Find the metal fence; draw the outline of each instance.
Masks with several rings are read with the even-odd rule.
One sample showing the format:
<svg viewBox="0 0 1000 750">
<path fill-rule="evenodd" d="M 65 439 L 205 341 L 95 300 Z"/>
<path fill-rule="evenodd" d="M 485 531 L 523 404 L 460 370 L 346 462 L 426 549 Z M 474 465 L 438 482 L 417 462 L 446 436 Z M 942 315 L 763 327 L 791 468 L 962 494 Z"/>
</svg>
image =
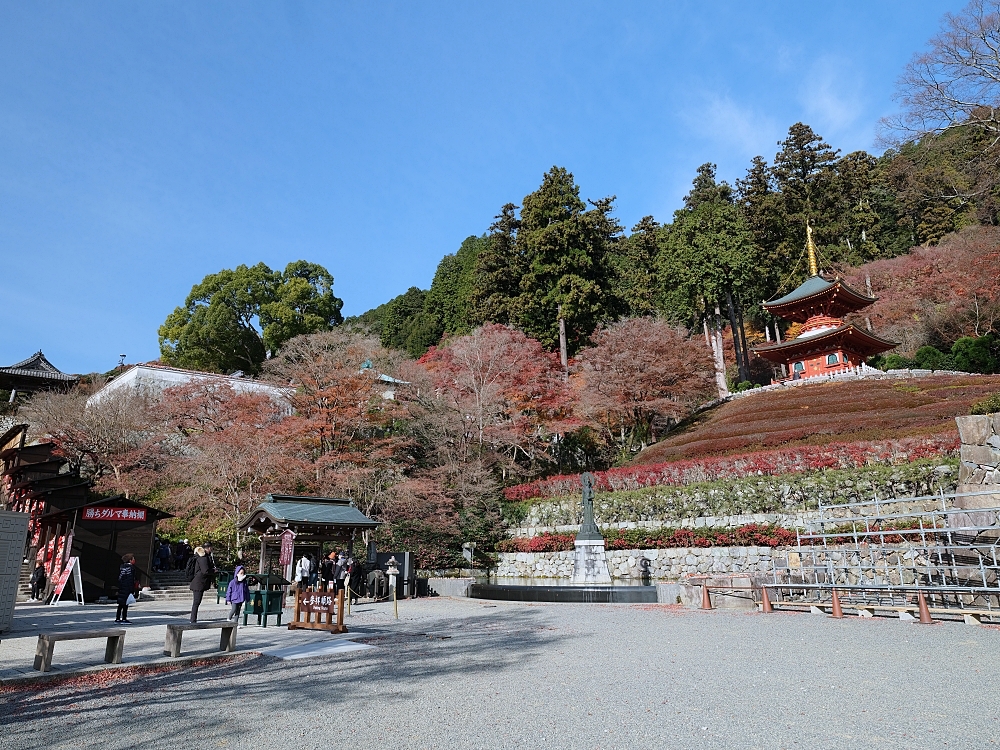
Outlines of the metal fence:
<svg viewBox="0 0 1000 750">
<path fill-rule="evenodd" d="M 787 597 L 821 601 L 831 598 L 834 588 L 846 602 L 860 606 L 907 606 L 913 604 L 921 592 L 931 605 L 940 609 L 973 610 L 1000 613 L 1000 491 L 966 493 L 942 493 L 937 495 L 837 504 L 820 504 L 818 519 L 799 532 L 796 549 L 775 560 L 771 584 Z"/>
</svg>

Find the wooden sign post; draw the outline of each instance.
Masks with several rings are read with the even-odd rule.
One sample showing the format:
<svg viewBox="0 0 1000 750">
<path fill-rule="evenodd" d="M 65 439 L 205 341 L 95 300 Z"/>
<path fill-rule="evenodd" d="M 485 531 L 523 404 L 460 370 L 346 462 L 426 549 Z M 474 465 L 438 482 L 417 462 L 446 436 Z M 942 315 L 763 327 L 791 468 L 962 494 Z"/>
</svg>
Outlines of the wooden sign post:
<svg viewBox="0 0 1000 750">
<path fill-rule="evenodd" d="M 339 590 L 334 597 L 333 591 L 312 590 L 306 589 L 296 592 L 293 620 L 287 624 L 289 629 L 307 629 L 324 630 L 334 633 L 344 633 L 349 632 L 343 622 L 344 590 Z"/>
</svg>

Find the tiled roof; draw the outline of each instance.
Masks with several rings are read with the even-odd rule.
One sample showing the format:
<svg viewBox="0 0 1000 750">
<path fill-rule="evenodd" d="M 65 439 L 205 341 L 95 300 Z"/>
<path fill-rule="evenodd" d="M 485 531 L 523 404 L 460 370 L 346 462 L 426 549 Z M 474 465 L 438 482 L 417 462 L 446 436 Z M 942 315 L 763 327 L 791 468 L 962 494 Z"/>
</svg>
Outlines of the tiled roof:
<svg viewBox="0 0 1000 750">
<path fill-rule="evenodd" d="M 0 367 L 0 373 L 28 377 L 33 377 L 48 380 L 77 381 L 78 376 L 63 373 L 53 366 L 45 357 L 41 349 L 32 356 L 22 361 L 7 367 Z"/>
</svg>

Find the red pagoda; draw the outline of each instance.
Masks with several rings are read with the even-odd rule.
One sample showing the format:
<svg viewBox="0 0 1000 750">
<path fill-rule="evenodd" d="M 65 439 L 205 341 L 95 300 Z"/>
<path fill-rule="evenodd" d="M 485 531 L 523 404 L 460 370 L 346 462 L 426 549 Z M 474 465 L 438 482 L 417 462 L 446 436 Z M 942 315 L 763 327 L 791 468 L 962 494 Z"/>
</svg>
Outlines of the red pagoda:
<svg viewBox="0 0 1000 750">
<path fill-rule="evenodd" d="M 807 249 L 810 275 L 808 279 L 788 295 L 763 303 L 764 309 L 777 316 L 803 325 L 796 338 L 755 347 L 753 352 L 772 363 L 786 366 L 791 377 L 796 379 L 836 373 L 862 365 L 867 358 L 894 348 L 897 344 L 883 339 L 843 321 L 843 316 L 873 304 L 877 300 L 853 289 L 838 278 L 829 280 L 819 274 L 816 249 L 812 236 L 812 228 L 807 226 Z"/>
</svg>

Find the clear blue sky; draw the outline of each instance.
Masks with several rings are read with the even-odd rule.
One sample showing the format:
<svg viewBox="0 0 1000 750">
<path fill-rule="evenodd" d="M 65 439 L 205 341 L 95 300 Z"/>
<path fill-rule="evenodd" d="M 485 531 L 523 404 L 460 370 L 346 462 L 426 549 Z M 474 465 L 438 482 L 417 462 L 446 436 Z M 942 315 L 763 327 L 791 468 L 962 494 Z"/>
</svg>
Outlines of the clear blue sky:
<svg viewBox="0 0 1000 750">
<path fill-rule="evenodd" d="M 841 150 L 872 149 L 877 119 L 893 110 L 893 83 L 912 54 L 937 30 L 943 12 L 960 10 L 962 2 L 734 2 L 302 3 L 129 2 L 51 3 L 1 0 L 0 22 L 0 365 L 11 364 L 42 348 L 57 367 L 69 372 L 107 371 L 123 352 L 130 363 L 157 358 L 157 326 L 205 274 L 259 260 L 277 269 L 298 258 L 323 264 L 333 273 L 346 315 L 361 313 L 416 285 L 427 288 L 439 260 L 469 235 L 485 232 L 502 203 L 520 200 L 554 163 L 572 170 L 586 198 L 617 194 L 618 216 L 628 229 L 646 213 L 668 221 L 701 163 L 712 160 L 730 182 L 741 176 L 755 154 L 771 159 L 790 124 L 804 120 Z"/>
</svg>

